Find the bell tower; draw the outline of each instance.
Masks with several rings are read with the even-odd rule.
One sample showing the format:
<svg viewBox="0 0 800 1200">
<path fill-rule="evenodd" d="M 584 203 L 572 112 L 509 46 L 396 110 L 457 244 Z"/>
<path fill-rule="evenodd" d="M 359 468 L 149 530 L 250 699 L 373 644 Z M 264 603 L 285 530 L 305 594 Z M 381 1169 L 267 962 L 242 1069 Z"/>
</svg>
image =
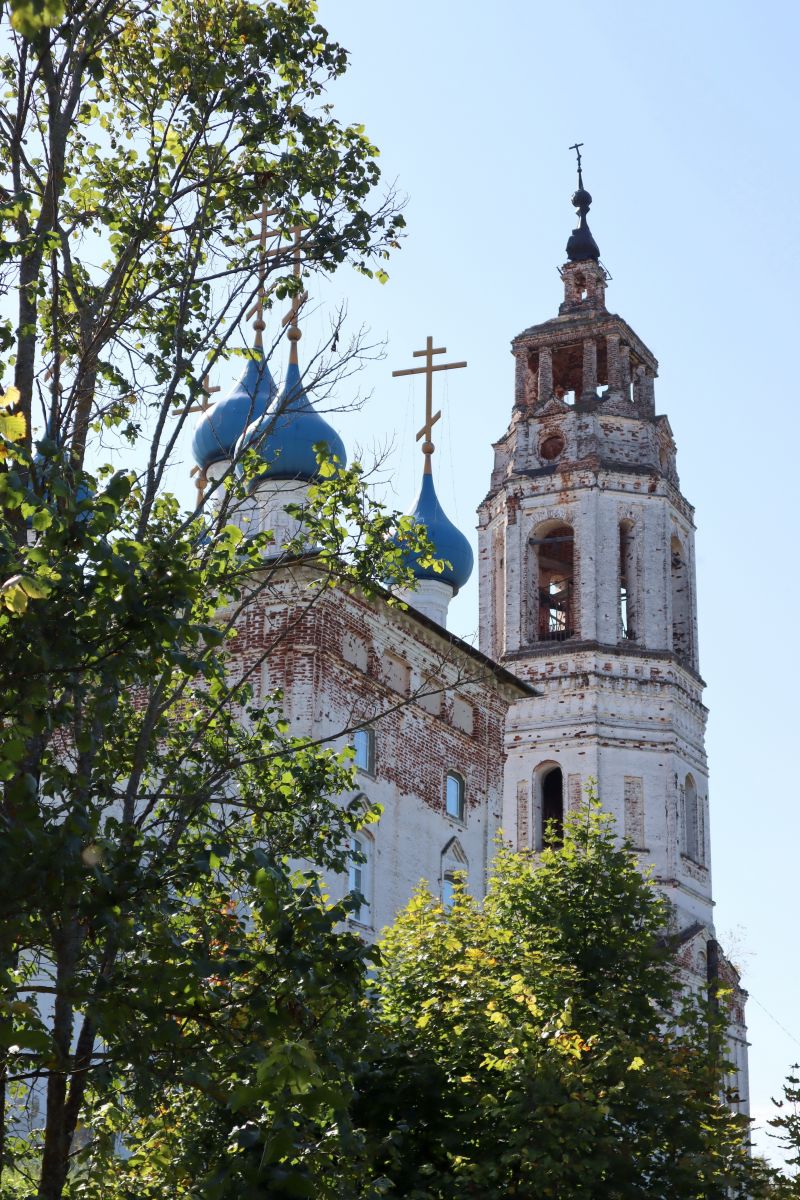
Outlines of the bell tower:
<svg viewBox="0 0 800 1200">
<path fill-rule="evenodd" d="M 505 831 L 518 845 L 536 850 L 557 834 L 566 810 L 579 804 L 588 779 L 596 780 L 601 802 L 614 816 L 675 906 L 677 930 L 707 928 L 713 937 L 704 706 L 698 656 L 693 509 L 679 489 L 673 438 L 667 417 L 656 413 L 655 388 L 658 364 L 650 349 L 627 322 L 606 307 L 607 274 L 586 219 L 593 198 L 584 187 L 578 150 L 578 186 L 571 200 L 579 215 L 561 272 L 564 294 L 556 317 L 522 331 L 511 343 L 516 365 L 514 402 L 508 429 L 497 443 L 489 493 L 479 508 L 479 553 L 481 649 L 535 686 L 540 695 L 515 702 L 508 717 Z"/>
</svg>

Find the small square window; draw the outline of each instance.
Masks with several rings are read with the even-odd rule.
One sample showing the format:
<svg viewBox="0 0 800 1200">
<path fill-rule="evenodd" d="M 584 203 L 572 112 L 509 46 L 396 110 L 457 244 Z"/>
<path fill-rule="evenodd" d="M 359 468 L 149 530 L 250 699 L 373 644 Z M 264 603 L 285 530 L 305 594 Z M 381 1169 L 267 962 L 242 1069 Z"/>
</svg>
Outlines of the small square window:
<svg viewBox="0 0 800 1200">
<path fill-rule="evenodd" d="M 375 758 L 375 735 L 373 729 L 360 729 L 355 731 L 353 738 L 354 759 L 355 765 L 358 769 L 369 774 L 374 774 Z"/>
<path fill-rule="evenodd" d="M 465 787 L 463 778 L 454 772 L 448 772 L 446 779 L 446 814 L 460 821 L 464 821 L 464 795 Z"/>
</svg>

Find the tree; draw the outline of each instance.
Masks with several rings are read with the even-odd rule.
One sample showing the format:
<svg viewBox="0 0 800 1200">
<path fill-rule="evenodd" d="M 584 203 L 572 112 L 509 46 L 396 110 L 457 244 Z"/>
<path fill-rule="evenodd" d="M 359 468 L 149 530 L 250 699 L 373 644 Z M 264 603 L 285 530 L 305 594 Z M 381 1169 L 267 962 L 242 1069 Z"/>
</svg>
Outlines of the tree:
<svg viewBox="0 0 800 1200">
<path fill-rule="evenodd" d="M 6 299 L 0 348 L 16 379 L 0 415 L 0 722 L 0 1081 L 3 1110 L 0 1187 L 40 1197 L 338 1194 L 324 1166 L 346 1132 L 351 1048 L 357 1041 L 367 952 L 337 925 L 345 912 L 291 865 L 299 860 L 342 871 L 350 835 L 374 814 L 334 800 L 352 782 L 348 755 L 294 739 L 280 716 L 280 697 L 261 696 L 254 684 L 259 664 L 238 662 L 236 624 L 277 583 L 283 562 L 306 547 L 290 542 L 276 560 L 269 533 L 245 539 L 230 519 L 245 496 L 250 462 L 218 484 L 197 513 L 185 513 L 162 486 L 189 412 L 213 363 L 236 352 L 243 316 L 259 295 L 264 308 L 303 287 L 288 246 L 267 258 L 247 222 L 266 198 L 279 231 L 300 228 L 301 275 L 349 261 L 367 272 L 393 242 L 401 221 L 390 199 L 370 208 L 376 153 L 361 129 L 337 124 L 323 90 L 346 66 L 346 53 L 329 39 L 306 0 L 257 4 L 244 1 L 17 0 L 11 7 L 0 122 L 4 239 L 0 248 L 0 286 Z M 338 470 L 320 454 L 320 478 L 310 492 L 305 526 L 316 546 L 317 594 L 333 584 L 370 589 L 379 577 L 408 578 L 394 517 L 370 501 L 360 469 Z M 107 465 L 109 437 L 126 467 Z M 327 357 L 315 374 L 328 383 L 335 368 Z M 402 525 L 409 544 L 425 550 L 424 540 Z"/>
<path fill-rule="evenodd" d="M 670 956 L 668 904 L 640 873 L 630 850 L 616 840 L 610 818 L 594 802 L 567 820 L 563 846 L 545 850 L 538 866 L 529 854 L 498 849 L 486 900 L 481 907 L 462 888 L 448 911 L 422 888 L 383 940 L 373 1055 L 361 1079 L 357 1114 L 385 1184 L 382 1195 L 432 1200 L 447 1197 L 646 1197 L 717 1197 L 755 1195 L 761 1182 L 748 1156 L 746 1123 L 724 1102 L 724 1011 L 684 991 Z"/>
<path fill-rule="evenodd" d="M 793 1064 L 791 1072 L 786 1078 L 781 1099 L 774 1100 L 777 1111 L 776 1115 L 769 1120 L 768 1124 L 778 1132 L 771 1135 L 777 1139 L 784 1153 L 787 1170 L 775 1171 L 773 1178 L 773 1195 L 779 1200 L 795 1200 L 800 1194 L 800 1176 L 797 1171 L 800 1166 L 800 1077 L 796 1074 L 799 1064 Z"/>
</svg>

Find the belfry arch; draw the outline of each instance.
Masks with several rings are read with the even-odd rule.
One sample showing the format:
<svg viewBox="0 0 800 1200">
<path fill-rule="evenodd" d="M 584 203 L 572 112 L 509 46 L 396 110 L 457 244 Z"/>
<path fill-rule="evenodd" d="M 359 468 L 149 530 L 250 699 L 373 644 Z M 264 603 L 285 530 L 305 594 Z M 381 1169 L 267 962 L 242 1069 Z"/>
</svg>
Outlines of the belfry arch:
<svg viewBox="0 0 800 1200">
<path fill-rule="evenodd" d="M 574 528 L 565 521 L 552 521 L 534 531 L 530 544 L 534 568 L 534 603 L 533 640 L 540 642 L 559 642 L 574 637 L 577 632 L 576 560 Z"/>
</svg>

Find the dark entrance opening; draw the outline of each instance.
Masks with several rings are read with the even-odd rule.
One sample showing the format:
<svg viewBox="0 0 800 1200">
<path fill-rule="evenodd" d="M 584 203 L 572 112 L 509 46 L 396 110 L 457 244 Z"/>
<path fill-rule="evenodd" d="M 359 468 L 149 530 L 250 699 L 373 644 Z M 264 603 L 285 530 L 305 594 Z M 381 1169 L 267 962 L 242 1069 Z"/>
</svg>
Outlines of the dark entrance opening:
<svg viewBox="0 0 800 1200">
<path fill-rule="evenodd" d="M 542 846 L 559 846 L 563 840 L 563 824 L 564 816 L 563 793 L 563 777 L 561 769 L 557 767 L 547 772 L 542 781 Z"/>
</svg>

